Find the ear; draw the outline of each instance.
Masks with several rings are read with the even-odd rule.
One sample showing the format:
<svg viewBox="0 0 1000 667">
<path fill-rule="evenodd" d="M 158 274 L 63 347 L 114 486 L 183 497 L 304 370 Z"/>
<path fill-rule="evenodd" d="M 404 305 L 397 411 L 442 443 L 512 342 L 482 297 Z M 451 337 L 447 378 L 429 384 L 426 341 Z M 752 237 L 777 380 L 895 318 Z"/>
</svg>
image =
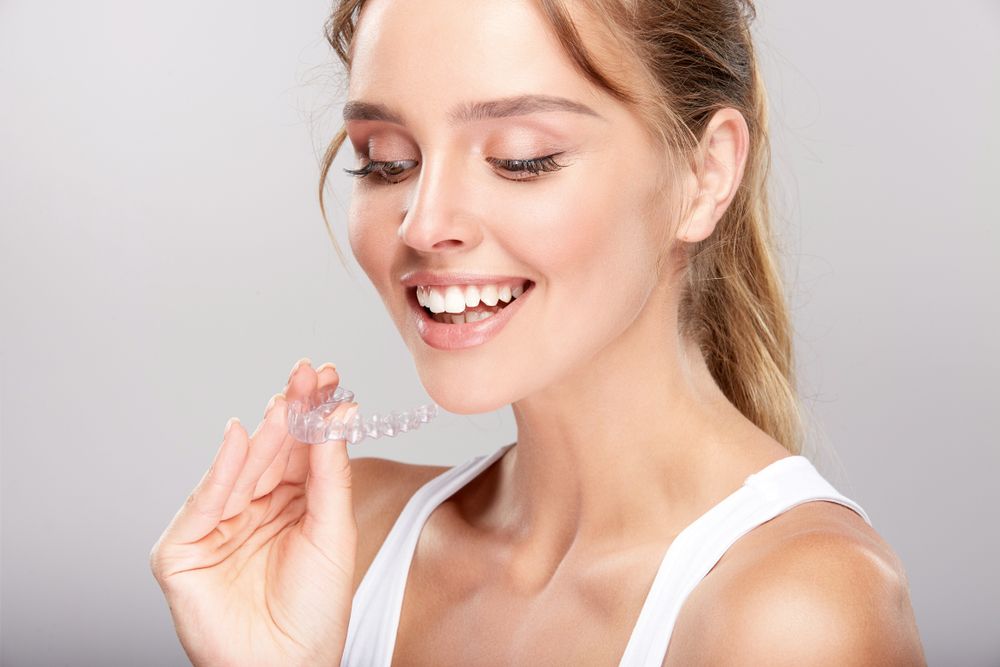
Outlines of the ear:
<svg viewBox="0 0 1000 667">
<path fill-rule="evenodd" d="M 749 146 L 749 131 L 745 120 L 740 112 L 731 108 L 723 108 L 715 113 L 706 128 L 697 150 L 696 159 L 702 174 L 689 174 L 695 195 L 688 218 L 678 229 L 676 238 L 686 242 L 696 242 L 709 237 L 736 193 L 742 178 Z"/>
</svg>

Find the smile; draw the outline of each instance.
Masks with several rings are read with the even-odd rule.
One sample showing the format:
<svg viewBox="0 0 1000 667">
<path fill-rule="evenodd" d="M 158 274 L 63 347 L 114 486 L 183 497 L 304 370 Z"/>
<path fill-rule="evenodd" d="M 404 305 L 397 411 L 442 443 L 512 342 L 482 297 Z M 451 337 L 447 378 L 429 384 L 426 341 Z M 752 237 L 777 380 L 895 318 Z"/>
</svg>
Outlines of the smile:
<svg viewBox="0 0 1000 667">
<path fill-rule="evenodd" d="M 437 349 L 452 350 L 481 345 L 496 335 L 517 312 L 534 286 L 533 282 L 522 279 L 497 283 L 458 285 L 432 285 L 411 287 L 407 289 L 408 299 L 417 330 L 424 342 Z"/>
</svg>

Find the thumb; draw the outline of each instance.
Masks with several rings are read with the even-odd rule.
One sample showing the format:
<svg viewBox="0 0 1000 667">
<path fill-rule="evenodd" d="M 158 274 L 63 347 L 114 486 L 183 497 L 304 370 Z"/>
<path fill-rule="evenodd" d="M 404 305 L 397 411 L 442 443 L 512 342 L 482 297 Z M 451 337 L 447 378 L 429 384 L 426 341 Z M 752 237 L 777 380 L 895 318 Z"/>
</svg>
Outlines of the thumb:
<svg viewBox="0 0 1000 667">
<path fill-rule="evenodd" d="M 303 523 L 303 531 L 317 546 L 331 554 L 336 553 L 346 534 L 356 532 L 356 527 L 351 490 L 351 470 L 346 439 L 336 439 L 309 446 L 309 471 L 306 483 L 306 511 Z M 338 406 L 330 417 L 347 423 L 358 410 L 358 403 L 348 402 Z"/>
</svg>

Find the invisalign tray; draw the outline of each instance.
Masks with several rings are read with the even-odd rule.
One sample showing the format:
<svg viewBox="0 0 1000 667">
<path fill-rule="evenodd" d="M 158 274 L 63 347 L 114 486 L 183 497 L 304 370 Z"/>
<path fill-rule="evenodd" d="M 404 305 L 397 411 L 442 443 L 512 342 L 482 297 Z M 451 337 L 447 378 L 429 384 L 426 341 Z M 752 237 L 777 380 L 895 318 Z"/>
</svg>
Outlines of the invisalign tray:
<svg viewBox="0 0 1000 667">
<path fill-rule="evenodd" d="M 315 407 L 309 408 L 300 401 L 292 401 L 288 407 L 288 431 L 295 439 L 308 444 L 319 444 L 334 439 L 346 439 L 349 444 L 355 444 L 367 437 L 376 438 L 386 435 L 391 437 L 417 428 L 438 415 L 438 406 L 434 403 L 420 405 L 411 411 L 393 411 L 387 415 L 374 414 L 366 419 L 357 411 L 346 424 L 330 417 L 339 403 L 354 401 L 354 393 L 338 385 L 332 392 L 329 387 L 319 390 L 316 395 L 318 401 Z"/>
</svg>

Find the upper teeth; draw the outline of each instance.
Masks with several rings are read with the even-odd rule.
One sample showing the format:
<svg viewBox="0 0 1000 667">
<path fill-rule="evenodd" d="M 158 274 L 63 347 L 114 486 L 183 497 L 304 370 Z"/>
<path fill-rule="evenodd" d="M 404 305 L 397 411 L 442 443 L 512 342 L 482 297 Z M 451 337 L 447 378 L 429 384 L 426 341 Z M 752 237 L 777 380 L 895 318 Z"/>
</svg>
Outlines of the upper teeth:
<svg viewBox="0 0 1000 667">
<path fill-rule="evenodd" d="M 521 295 L 524 290 L 524 283 L 514 285 L 504 284 L 429 286 L 418 286 L 416 291 L 419 304 L 435 313 L 462 313 L 468 308 L 474 308 L 481 303 L 491 307 L 496 306 L 500 300 L 507 303 Z"/>
</svg>

